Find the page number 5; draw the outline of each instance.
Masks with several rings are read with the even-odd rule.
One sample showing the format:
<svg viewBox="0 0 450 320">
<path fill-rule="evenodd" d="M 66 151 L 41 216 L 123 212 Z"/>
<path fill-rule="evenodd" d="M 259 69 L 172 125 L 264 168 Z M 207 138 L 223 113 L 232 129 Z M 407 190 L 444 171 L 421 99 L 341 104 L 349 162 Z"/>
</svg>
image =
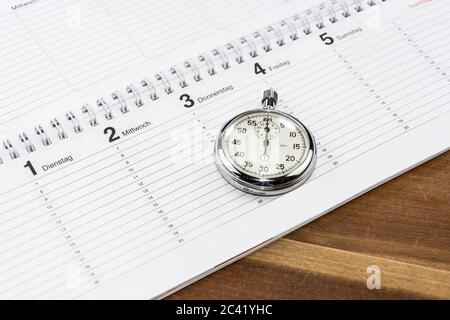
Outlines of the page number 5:
<svg viewBox="0 0 450 320">
<path fill-rule="evenodd" d="M 326 33 L 324 33 L 320 35 L 320 39 L 324 42 L 325 45 L 332 45 L 334 43 L 334 39 Z"/>
</svg>

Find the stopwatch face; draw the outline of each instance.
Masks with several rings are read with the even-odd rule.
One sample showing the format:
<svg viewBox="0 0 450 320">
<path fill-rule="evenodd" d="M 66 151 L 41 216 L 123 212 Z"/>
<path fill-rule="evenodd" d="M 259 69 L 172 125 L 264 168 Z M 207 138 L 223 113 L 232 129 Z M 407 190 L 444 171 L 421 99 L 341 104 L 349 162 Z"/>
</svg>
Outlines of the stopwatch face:
<svg viewBox="0 0 450 320">
<path fill-rule="evenodd" d="M 298 185 L 310 175 L 315 159 L 315 146 L 312 136 L 305 126 L 295 118 L 285 113 L 279 111 L 262 109 L 246 112 L 232 119 L 222 130 L 217 141 L 216 151 L 222 175 L 241 186 L 245 186 L 245 191 L 261 194 L 278 193 L 282 193 L 289 190 L 293 186 Z"/>
</svg>

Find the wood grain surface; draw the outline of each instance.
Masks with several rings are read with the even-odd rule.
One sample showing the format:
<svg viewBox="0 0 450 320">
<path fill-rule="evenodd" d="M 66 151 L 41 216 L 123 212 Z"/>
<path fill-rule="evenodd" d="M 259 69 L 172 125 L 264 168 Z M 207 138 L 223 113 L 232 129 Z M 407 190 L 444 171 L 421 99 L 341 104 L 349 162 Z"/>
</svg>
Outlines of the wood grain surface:
<svg viewBox="0 0 450 320">
<path fill-rule="evenodd" d="M 168 297 L 168 299 L 450 299 L 450 151 L 371 191 L 264 248 Z M 381 288 L 369 290 L 367 286 L 367 268 L 372 265 L 379 266 Z"/>
</svg>

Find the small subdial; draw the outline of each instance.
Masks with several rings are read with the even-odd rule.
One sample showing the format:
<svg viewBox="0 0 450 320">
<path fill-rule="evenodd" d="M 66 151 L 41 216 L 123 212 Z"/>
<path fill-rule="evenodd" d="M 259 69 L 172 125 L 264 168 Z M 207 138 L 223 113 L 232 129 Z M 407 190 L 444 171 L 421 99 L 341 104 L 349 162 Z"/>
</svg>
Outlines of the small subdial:
<svg viewBox="0 0 450 320">
<path fill-rule="evenodd" d="M 267 120 L 269 121 L 259 121 L 255 127 L 255 132 L 257 136 L 261 139 L 267 140 L 271 140 L 275 138 L 279 135 L 280 131 L 280 127 L 276 123 L 271 120 Z"/>
</svg>

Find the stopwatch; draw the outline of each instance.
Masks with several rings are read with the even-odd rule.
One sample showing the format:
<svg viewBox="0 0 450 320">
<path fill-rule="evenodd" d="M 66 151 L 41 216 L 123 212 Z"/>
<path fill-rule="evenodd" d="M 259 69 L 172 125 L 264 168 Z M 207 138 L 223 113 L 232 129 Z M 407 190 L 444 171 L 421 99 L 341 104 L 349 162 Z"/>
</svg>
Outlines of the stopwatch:
<svg viewBox="0 0 450 320">
<path fill-rule="evenodd" d="M 295 117 L 282 111 L 276 110 L 278 95 L 272 88 L 263 92 L 262 108 L 243 112 L 234 117 L 223 126 L 219 133 L 215 143 L 215 160 L 217 168 L 225 180 L 235 187 L 245 192 L 258 195 L 279 195 L 290 191 L 302 185 L 311 175 L 315 167 L 316 159 L 316 144 L 313 136 L 306 126 Z"/>
</svg>

